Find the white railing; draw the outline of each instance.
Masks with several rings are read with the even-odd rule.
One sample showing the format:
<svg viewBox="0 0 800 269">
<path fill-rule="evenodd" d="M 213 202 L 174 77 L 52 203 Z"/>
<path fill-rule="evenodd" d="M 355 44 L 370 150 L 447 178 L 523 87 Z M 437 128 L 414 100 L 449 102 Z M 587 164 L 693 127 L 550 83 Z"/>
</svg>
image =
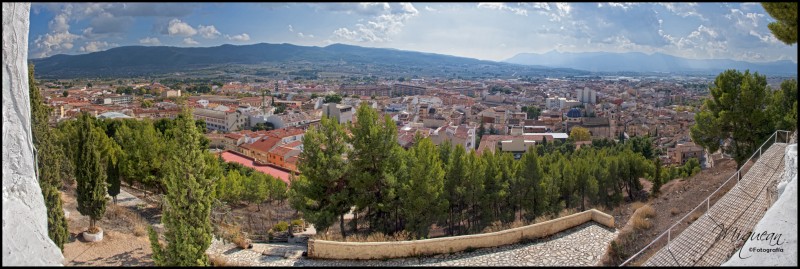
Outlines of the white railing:
<svg viewBox="0 0 800 269">
<path fill-rule="evenodd" d="M 785 138 L 783 141 L 788 142 L 790 139 L 790 131 L 781 130 L 777 130 L 761 144 L 757 150 L 752 154 L 748 160 L 744 162 L 742 166 L 702 202 L 693 209 L 685 214 L 682 218 L 677 221 L 665 231 L 650 243 L 643 248 L 638 252 L 630 257 L 618 266 L 624 266 L 631 262 L 634 259 L 647 250 L 656 242 L 666 235 L 667 237 L 667 246 L 671 241 L 671 230 L 679 224 L 680 224 L 690 215 L 698 209 L 704 204 L 706 205 L 706 213 L 710 208 L 710 199 L 735 177 L 737 178 L 737 185 L 741 178 L 741 173 L 747 163 L 756 157 L 756 152 L 760 158 L 762 152 L 762 148 L 772 139 L 774 139 L 772 144 L 777 143 L 778 135 L 779 133 L 783 133 Z"/>
</svg>

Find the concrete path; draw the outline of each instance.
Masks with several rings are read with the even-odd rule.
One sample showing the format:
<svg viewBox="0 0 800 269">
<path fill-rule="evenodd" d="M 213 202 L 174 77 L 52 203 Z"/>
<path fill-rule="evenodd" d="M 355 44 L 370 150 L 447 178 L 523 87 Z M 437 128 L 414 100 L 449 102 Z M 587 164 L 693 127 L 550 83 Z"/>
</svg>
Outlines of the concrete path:
<svg viewBox="0 0 800 269">
<path fill-rule="evenodd" d="M 766 150 L 763 154 L 743 177 L 742 180 L 705 213 L 678 236 L 672 234 L 672 241 L 661 249 L 655 255 L 645 262 L 643 266 L 718 266 L 727 261 L 744 242 L 743 238 L 747 238 L 748 234 L 761 219 L 774 200 L 771 190 L 781 178 L 783 174 L 785 143 L 776 143 Z"/>
<path fill-rule="evenodd" d="M 225 244 L 218 240 L 213 241 L 207 252 L 212 255 L 222 255 L 232 264 L 244 266 L 593 266 L 598 264 L 599 260 L 605 252 L 607 244 L 617 236 L 617 231 L 594 222 L 588 222 L 577 227 L 567 230 L 552 237 L 523 244 L 515 244 L 501 247 L 480 249 L 470 252 L 436 255 L 431 257 L 360 261 L 348 260 L 319 260 L 303 257 L 291 256 L 292 252 L 301 249 L 305 249 L 305 245 L 273 244 L 255 244 L 260 246 L 246 250 L 240 249 L 231 243 Z M 268 251 L 267 255 L 261 254 L 264 250 Z M 283 251 L 284 255 L 279 254 Z"/>
</svg>

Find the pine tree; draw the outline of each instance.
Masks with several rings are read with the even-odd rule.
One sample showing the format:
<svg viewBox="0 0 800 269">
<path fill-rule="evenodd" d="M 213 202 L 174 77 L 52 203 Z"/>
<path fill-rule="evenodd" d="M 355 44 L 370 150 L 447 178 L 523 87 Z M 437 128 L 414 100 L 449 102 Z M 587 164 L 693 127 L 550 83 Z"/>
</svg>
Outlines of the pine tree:
<svg viewBox="0 0 800 269">
<path fill-rule="evenodd" d="M 763 2 L 762 6 L 769 15 L 777 21 L 768 24 L 768 27 L 774 36 L 781 41 L 788 45 L 791 45 L 797 43 L 798 21 L 798 2 Z"/>
<path fill-rule="evenodd" d="M 344 140 L 346 135 L 343 127 L 334 120 L 324 116 L 318 128 L 310 127 L 303 138 L 304 149 L 299 156 L 303 161 L 298 164 L 301 175 L 292 182 L 289 196 L 292 207 L 303 213 L 304 218 L 313 223 L 316 229 L 325 230 L 333 224 L 339 218 L 341 231 L 343 238 L 347 235 L 344 226 L 344 214 L 348 213 L 352 204 L 350 193 L 351 188 L 348 175 L 348 164 L 344 156 L 349 152 Z"/>
<path fill-rule="evenodd" d="M 461 183 L 466 175 L 466 169 L 464 161 L 466 153 L 464 147 L 459 144 L 450 154 L 444 181 L 444 190 L 446 199 L 448 202 L 448 215 L 447 217 L 448 231 L 450 235 L 455 235 L 457 226 L 460 226 L 462 218 L 461 217 L 461 212 L 463 208 L 464 198 L 463 198 L 465 190 Z"/>
<path fill-rule="evenodd" d="M 100 230 L 96 227 L 96 222 L 102 218 L 106 209 L 106 165 L 101 152 L 102 148 L 101 142 L 105 134 L 94 125 L 94 119 L 89 114 L 84 112 L 79 117 L 79 125 L 81 127 L 78 131 L 78 150 L 76 162 L 76 168 L 78 211 L 83 215 L 90 217 L 90 222 L 89 233 L 96 233 Z"/>
<path fill-rule="evenodd" d="M 197 130 L 189 110 L 185 110 L 181 113 L 185 116 L 177 119 L 173 134 L 175 138 L 167 146 L 172 153 L 167 158 L 166 171 L 164 181 L 166 187 L 165 204 L 162 217 L 166 246 L 161 245 L 152 229 L 150 233 L 151 246 L 153 250 L 153 258 L 157 266 L 207 266 L 209 261 L 205 251 L 210 246 L 212 237 L 212 227 L 210 219 L 212 201 L 214 197 L 213 190 L 214 179 L 206 177 L 206 160 L 210 159 L 201 147 L 200 134 Z"/>
<path fill-rule="evenodd" d="M 522 170 L 519 176 L 519 187 L 522 191 L 520 196 L 518 198 L 520 206 L 526 211 L 526 220 L 532 220 L 541 215 L 548 201 L 544 191 L 547 186 L 543 186 L 542 181 L 543 176 L 541 167 L 538 158 L 538 153 L 532 147 L 522 156 Z"/>
<path fill-rule="evenodd" d="M 434 145 L 428 138 L 424 138 L 414 145 L 410 152 L 409 181 L 403 182 L 400 193 L 403 215 L 406 221 L 406 229 L 418 237 L 427 237 L 429 232 L 430 226 L 442 215 L 446 212 L 446 204 L 443 198 L 444 172 L 439 154 Z"/>
<path fill-rule="evenodd" d="M 61 194 L 59 190 L 63 184 L 61 177 L 61 165 L 64 161 L 63 153 L 56 140 L 54 130 L 48 127 L 48 119 L 51 108 L 46 106 L 39 90 L 35 83 L 33 65 L 29 65 L 29 92 L 31 108 L 32 132 L 34 146 L 38 149 L 37 159 L 37 167 L 39 179 L 39 184 L 45 203 L 47 209 L 48 223 L 48 235 L 55 244 L 63 251 L 63 246 L 67 241 L 69 236 L 67 223 L 62 206 Z"/>
<path fill-rule="evenodd" d="M 727 70 L 717 76 L 714 82 L 709 88 L 711 96 L 705 100 L 700 112 L 695 115 L 695 124 L 690 129 L 691 139 L 706 149 L 710 152 L 716 152 L 721 146 L 724 152 L 730 154 L 737 163 L 737 168 L 742 166 L 744 162 L 773 131 L 773 124 L 765 109 L 769 102 L 766 77 L 757 73 L 751 74 L 748 70 L 743 73 L 736 70 Z M 719 142 L 730 139 L 730 143 L 723 146 Z"/>
<path fill-rule="evenodd" d="M 396 182 L 390 172 L 392 150 L 397 144 L 397 130 L 394 124 L 388 116 L 380 117 L 377 112 L 366 103 L 362 103 L 356 113 L 357 122 L 351 128 L 353 136 L 350 140 L 353 150 L 348 157 L 352 166 L 353 189 L 357 191 L 354 196 L 356 208 L 367 210 L 366 218 L 370 225 L 370 229 L 388 233 L 392 229 L 390 215 L 392 210 L 391 206 L 396 197 Z"/>
</svg>

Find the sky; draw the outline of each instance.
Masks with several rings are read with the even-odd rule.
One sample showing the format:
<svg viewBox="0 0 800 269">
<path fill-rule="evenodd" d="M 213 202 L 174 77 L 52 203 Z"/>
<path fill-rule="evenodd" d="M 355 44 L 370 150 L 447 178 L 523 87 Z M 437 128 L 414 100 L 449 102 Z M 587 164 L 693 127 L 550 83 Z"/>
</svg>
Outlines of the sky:
<svg viewBox="0 0 800 269">
<path fill-rule="evenodd" d="M 662 53 L 693 59 L 728 59 L 755 62 L 790 60 L 797 63 L 797 44 L 789 46 L 776 39 L 767 28 L 768 23 L 776 21 L 757 3 L 595 3 L 32 3 L 29 42 L 29 58 L 40 58 L 60 54 L 82 54 L 130 45 L 193 47 L 208 47 L 226 44 L 287 43 L 304 46 L 325 46 L 336 43 L 434 53 L 497 61 L 508 59 L 519 53 L 574 52 L 623 52 Z"/>
</svg>

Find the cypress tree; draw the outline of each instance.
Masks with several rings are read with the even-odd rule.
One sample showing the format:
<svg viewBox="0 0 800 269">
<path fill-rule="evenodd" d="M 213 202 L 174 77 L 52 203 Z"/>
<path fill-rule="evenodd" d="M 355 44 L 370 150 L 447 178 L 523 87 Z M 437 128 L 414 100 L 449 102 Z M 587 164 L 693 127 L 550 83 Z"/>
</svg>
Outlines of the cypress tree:
<svg viewBox="0 0 800 269">
<path fill-rule="evenodd" d="M 660 192 L 660 189 L 662 185 L 661 172 L 661 163 L 660 159 L 656 156 L 655 163 L 655 170 L 652 189 L 651 191 L 653 196 L 657 196 Z"/>
<path fill-rule="evenodd" d="M 101 149 L 101 145 L 98 144 L 104 134 L 94 126 L 94 119 L 87 113 L 82 113 L 79 118 L 78 141 L 78 150 L 76 162 L 76 168 L 78 211 L 83 215 L 90 217 L 90 222 L 89 233 L 97 233 L 96 221 L 101 219 L 106 209 L 106 167 L 102 158 Z"/>
<path fill-rule="evenodd" d="M 63 153 L 55 140 L 53 130 L 47 126 L 49 115 L 51 109 L 45 105 L 40 92 L 34 81 L 33 65 L 29 66 L 29 94 L 30 98 L 33 142 L 37 149 L 39 185 L 43 196 L 47 210 L 48 222 L 48 235 L 55 244 L 63 251 L 63 246 L 67 241 L 69 236 L 67 224 L 62 207 L 61 195 L 59 191 L 63 183 L 60 177 L 62 160 L 64 160 Z"/>
<path fill-rule="evenodd" d="M 153 259 L 158 266 L 206 266 L 210 264 L 205 252 L 210 245 L 212 237 L 212 227 L 210 218 L 214 187 L 212 179 L 206 177 L 206 154 L 201 147 L 200 135 L 191 117 L 189 110 L 183 110 L 183 117 L 179 117 L 173 130 L 174 139 L 167 145 L 171 150 L 164 167 L 166 171 L 163 181 L 166 186 L 165 204 L 162 219 L 164 226 L 164 238 L 168 245 L 162 246 L 154 231 L 150 231 L 151 246 L 153 250 Z"/>
</svg>

